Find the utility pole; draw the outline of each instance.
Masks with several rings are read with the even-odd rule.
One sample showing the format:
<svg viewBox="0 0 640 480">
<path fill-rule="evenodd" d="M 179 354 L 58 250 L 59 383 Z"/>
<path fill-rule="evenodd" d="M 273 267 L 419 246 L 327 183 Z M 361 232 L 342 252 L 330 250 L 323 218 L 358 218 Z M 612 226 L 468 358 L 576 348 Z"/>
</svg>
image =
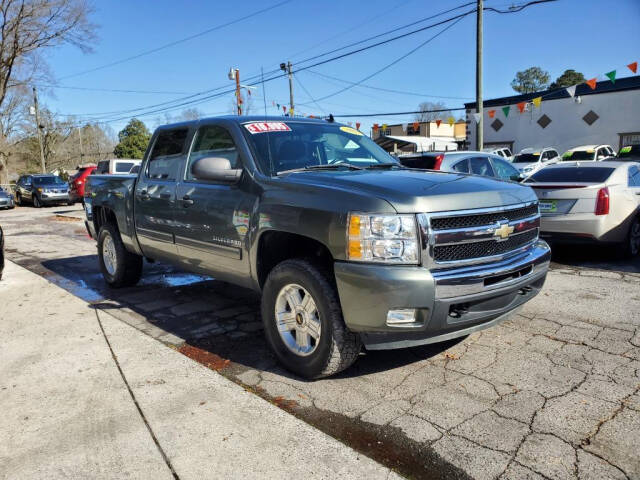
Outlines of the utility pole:
<svg viewBox="0 0 640 480">
<path fill-rule="evenodd" d="M 239 69 L 235 68 L 231 68 L 228 74 L 228 78 L 231 80 L 235 80 L 236 84 L 236 92 L 235 90 L 237 114 L 242 116 L 242 104 L 241 91 L 240 78 Z"/>
<path fill-rule="evenodd" d="M 40 121 L 38 104 L 37 91 L 35 86 L 33 87 L 35 115 L 37 134 L 39 143 L 41 162 L 41 167 L 42 173 L 46 173 L 44 153 L 43 144 L 41 136 Z"/>
<path fill-rule="evenodd" d="M 286 63 L 280 63 L 280 69 L 288 73 L 289 88 L 290 98 L 290 105 L 289 110 L 291 115 L 293 116 L 295 111 L 294 108 L 293 85 L 292 66 L 290 60 Z"/>
<path fill-rule="evenodd" d="M 476 61 L 476 111 L 479 115 L 479 121 L 476 122 L 476 151 L 483 151 L 483 122 L 484 118 L 483 113 L 483 104 L 482 89 L 483 91 L 482 76 L 483 30 L 483 0 L 477 0 L 477 38 Z"/>
<path fill-rule="evenodd" d="M 79 127 L 78 129 L 80 145 L 80 163 L 82 166 L 83 162 L 83 156 L 84 158 L 83 148 L 82 131 L 82 127 Z"/>
</svg>

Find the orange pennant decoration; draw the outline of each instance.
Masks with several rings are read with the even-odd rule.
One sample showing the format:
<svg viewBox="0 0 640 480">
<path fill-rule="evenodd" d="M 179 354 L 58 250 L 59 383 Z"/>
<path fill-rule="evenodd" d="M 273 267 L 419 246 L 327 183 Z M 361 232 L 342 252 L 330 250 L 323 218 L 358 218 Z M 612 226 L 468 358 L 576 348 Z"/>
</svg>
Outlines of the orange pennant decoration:
<svg viewBox="0 0 640 480">
<path fill-rule="evenodd" d="M 593 78 L 591 79 L 586 81 L 585 83 L 593 90 L 595 90 L 597 82 L 597 78 Z"/>
<path fill-rule="evenodd" d="M 377 123 L 374 123 L 373 126 L 373 130 L 376 131 L 378 130 L 379 126 Z"/>
<path fill-rule="evenodd" d="M 519 112 L 522 113 L 525 111 L 526 106 L 526 102 L 519 102 L 517 105 Z"/>
<path fill-rule="evenodd" d="M 638 61 L 631 63 L 626 66 L 634 73 L 637 73 Z"/>
<path fill-rule="evenodd" d="M 442 121 L 441 119 L 437 119 L 436 122 L 437 127 L 438 129 Z"/>
<path fill-rule="evenodd" d="M 490 110 L 486 113 L 488 113 L 489 118 L 494 118 L 496 111 L 497 110 Z"/>
<path fill-rule="evenodd" d="M 419 126 L 419 122 L 413 122 L 413 127 L 414 131 L 420 130 L 419 129 L 420 125 Z"/>
<path fill-rule="evenodd" d="M 356 129 L 359 130 L 360 128 L 361 123 L 360 122 L 356 122 Z"/>
</svg>

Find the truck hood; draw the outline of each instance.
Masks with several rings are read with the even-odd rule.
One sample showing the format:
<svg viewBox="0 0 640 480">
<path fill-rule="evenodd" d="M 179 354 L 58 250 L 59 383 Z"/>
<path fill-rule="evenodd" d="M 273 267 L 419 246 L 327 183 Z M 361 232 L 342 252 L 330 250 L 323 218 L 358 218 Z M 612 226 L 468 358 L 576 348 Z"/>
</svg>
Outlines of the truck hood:
<svg viewBox="0 0 640 480">
<path fill-rule="evenodd" d="M 328 172 L 320 171 L 291 173 L 287 175 L 287 181 L 298 184 L 333 189 L 338 189 L 386 200 L 400 213 L 409 213 L 432 212 L 481 208 L 509 205 L 537 200 L 535 193 L 528 187 L 511 182 L 501 181 L 486 177 L 442 172 L 407 170 L 397 170 L 387 171 L 370 170 L 366 171 L 348 171 Z"/>
</svg>

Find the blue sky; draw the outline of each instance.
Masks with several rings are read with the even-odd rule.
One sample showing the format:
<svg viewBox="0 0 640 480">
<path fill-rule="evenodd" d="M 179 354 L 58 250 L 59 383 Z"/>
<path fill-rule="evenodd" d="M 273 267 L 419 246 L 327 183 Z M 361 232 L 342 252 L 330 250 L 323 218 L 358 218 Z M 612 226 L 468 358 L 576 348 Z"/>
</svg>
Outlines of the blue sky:
<svg viewBox="0 0 640 480">
<path fill-rule="evenodd" d="M 97 2 L 93 21 L 100 26 L 94 53 L 86 55 L 69 46 L 48 52 L 48 60 L 59 85 L 95 88 L 164 91 L 176 93 L 140 94 L 57 89 L 44 92 L 40 101 L 59 114 L 97 114 L 94 118 L 113 118 L 126 115 L 104 113 L 145 107 L 221 86 L 233 86 L 226 76 L 231 65 L 239 68 L 243 78 L 277 68 L 280 62 L 301 60 L 420 19 L 466 2 L 462 1 L 390 0 L 313 1 L 296 0 L 226 28 L 137 59 L 83 75 L 74 74 L 177 40 L 275 4 L 278 0 L 231 2 L 149 0 L 132 2 L 114 0 Z M 640 0 L 561 0 L 557 2 L 533 6 L 519 13 L 504 15 L 485 12 L 484 71 L 484 97 L 489 98 L 513 94 L 510 84 L 516 71 L 536 65 L 550 72 L 553 80 L 568 67 L 581 71 L 589 78 L 617 68 L 621 77 L 628 62 L 640 61 Z M 450 107 L 460 107 L 475 95 L 475 18 L 472 14 L 396 65 L 364 82 L 368 85 L 425 94 L 425 97 L 383 92 L 357 87 L 313 105 L 300 105 L 311 101 L 301 85 L 316 99 L 340 90 L 345 84 L 326 80 L 310 72 L 299 72 L 294 87 L 298 113 L 371 113 L 415 110 L 420 101 L 443 101 Z M 397 59 L 439 31 L 439 27 L 315 68 L 316 72 L 356 82 Z M 271 102 L 288 104 L 288 83 L 284 77 L 265 84 L 268 113 L 277 113 Z M 209 115 L 230 113 L 233 98 L 231 94 L 194 106 Z M 373 122 L 397 123 L 411 121 L 411 116 L 359 119 L 365 132 Z M 163 121 L 161 113 L 140 117 L 151 128 Z M 255 113 L 263 113 L 262 86 L 253 97 Z M 505 9 L 512 3 L 504 0 L 485 0 L 485 5 Z M 125 119 L 110 123 L 115 133 L 127 123 Z"/>
</svg>

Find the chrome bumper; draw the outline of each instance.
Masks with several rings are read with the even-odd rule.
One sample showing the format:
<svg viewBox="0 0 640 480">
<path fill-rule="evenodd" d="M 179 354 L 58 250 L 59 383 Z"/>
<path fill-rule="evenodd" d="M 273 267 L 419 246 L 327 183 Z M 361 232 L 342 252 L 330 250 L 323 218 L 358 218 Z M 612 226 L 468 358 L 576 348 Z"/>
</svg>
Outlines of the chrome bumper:
<svg viewBox="0 0 640 480">
<path fill-rule="evenodd" d="M 484 293 L 529 283 L 546 274 L 550 263 L 551 251 L 546 242 L 538 241 L 529 248 L 507 259 L 494 263 L 432 272 L 435 282 L 435 299 L 447 299 L 469 295 Z"/>
</svg>

